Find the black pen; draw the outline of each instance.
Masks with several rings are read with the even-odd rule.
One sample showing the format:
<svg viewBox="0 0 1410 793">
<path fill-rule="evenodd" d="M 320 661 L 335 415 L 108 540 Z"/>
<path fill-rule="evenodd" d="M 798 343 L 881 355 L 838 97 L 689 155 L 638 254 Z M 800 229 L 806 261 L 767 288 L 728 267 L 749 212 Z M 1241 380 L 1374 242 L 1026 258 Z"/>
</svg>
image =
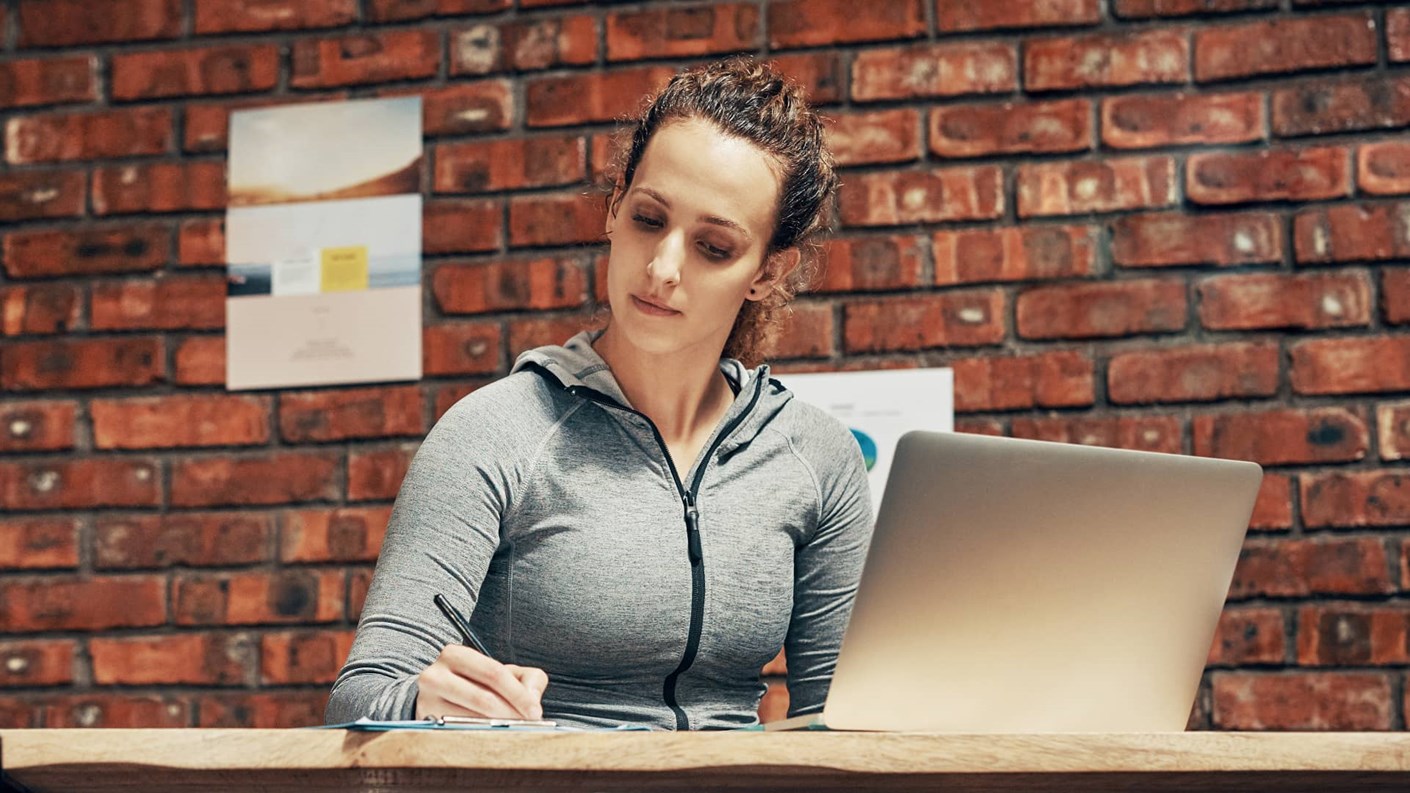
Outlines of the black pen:
<svg viewBox="0 0 1410 793">
<path fill-rule="evenodd" d="M 461 635 L 463 644 L 471 647 L 485 656 L 494 658 L 484 644 L 473 631 L 463 616 L 452 606 L 444 595 L 438 593 L 432 598 L 435 604 L 456 628 Z"/>
</svg>

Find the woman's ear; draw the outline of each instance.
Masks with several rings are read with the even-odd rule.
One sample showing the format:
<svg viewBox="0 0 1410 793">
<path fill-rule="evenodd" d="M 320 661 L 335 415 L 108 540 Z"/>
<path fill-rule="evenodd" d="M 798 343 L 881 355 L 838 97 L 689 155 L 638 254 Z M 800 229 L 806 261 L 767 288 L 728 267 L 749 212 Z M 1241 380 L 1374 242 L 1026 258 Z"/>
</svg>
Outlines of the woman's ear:
<svg viewBox="0 0 1410 793">
<path fill-rule="evenodd" d="M 791 247 L 769 255 L 759 270 L 750 286 L 747 299 L 757 301 L 766 298 L 801 262 L 801 254 L 799 248 Z"/>
<path fill-rule="evenodd" d="M 604 234 L 610 237 L 621 200 L 623 195 L 621 185 L 614 185 L 607 206 L 607 210 L 604 222 Z"/>
</svg>

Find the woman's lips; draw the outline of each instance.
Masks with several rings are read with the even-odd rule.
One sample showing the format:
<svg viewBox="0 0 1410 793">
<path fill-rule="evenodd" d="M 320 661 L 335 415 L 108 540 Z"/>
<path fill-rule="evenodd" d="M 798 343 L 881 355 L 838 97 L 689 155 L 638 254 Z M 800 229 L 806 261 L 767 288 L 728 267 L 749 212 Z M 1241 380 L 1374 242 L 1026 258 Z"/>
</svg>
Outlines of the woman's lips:
<svg viewBox="0 0 1410 793">
<path fill-rule="evenodd" d="M 633 295 L 631 297 L 634 305 L 644 313 L 654 316 L 672 316 L 679 315 L 681 312 L 661 306 Z"/>
</svg>

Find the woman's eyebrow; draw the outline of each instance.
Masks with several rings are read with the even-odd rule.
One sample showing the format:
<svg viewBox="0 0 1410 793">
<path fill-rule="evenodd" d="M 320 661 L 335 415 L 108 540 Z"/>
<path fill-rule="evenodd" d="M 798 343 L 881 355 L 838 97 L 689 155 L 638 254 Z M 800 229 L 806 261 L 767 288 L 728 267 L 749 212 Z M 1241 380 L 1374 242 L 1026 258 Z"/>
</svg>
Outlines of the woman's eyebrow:
<svg viewBox="0 0 1410 793">
<path fill-rule="evenodd" d="M 709 215 L 702 215 L 697 219 L 703 222 L 728 228 L 740 234 L 745 238 L 746 242 L 752 240 L 752 236 L 745 227 L 734 221 L 721 217 Z M 649 196 L 669 209 L 672 204 L 661 194 L 650 187 L 634 186 L 630 192 L 640 192 Z"/>
</svg>

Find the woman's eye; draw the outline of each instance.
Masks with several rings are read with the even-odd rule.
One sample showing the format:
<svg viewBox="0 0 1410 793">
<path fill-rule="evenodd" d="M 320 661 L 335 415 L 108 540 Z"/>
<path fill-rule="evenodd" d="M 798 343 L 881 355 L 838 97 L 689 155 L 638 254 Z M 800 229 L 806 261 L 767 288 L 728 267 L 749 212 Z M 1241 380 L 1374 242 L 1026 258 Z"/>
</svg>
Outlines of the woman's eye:
<svg viewBox="0 0 1410 793">
<path fill-rule="evenodd" d="M 718 247 L 706 242 L 702 242 L 699 247 L 707 256 L 713 259 L 721 260 L 729 258 L 732 254 L 730 250 Z"/>
<path fill-rule="evenodd" d="M 658 229 L 662 227 L 663 223 L 660 219 L 653 217 L 640 214 L 633 214 L 633 220 L 641 225 L 651 229 Z"/>
</svg>

